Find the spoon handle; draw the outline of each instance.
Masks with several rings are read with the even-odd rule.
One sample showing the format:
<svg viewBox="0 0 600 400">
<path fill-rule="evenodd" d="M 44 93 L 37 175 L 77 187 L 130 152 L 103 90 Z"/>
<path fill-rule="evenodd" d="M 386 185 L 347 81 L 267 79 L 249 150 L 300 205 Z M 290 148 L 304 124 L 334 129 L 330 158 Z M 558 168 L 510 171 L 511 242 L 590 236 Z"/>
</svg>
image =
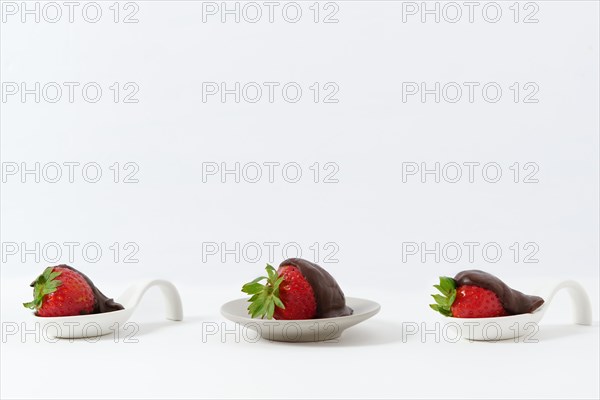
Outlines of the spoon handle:
<svg viewBox="0 0 600 400">
<path fill-rule="evenodd" d="M 170 320 L 179 321 L 183 319 L 183 310 L 180 296 L 176 288 L 171 282 L 164 280 L 150 280 L 152 281 L 141 282 L 130 287 L 122 294 L 118 301 L 121 304 L 127 309 L 133 310 L 138 304 L 148 289 L 155 286 L 159 287 L 163 293 L 166 305 L 166 318 Z"/>
<path fill-rule="evenodd" d="M 539 295 L 544 299 L 544 311 L 547 309 L 548 305 L 552 300 L 556 293 L 563 289 L 566 289 L 572 298 L 576 324 L 585 325 L 591 325 L 592 321 L 592 310 L 590 301 L 586 291 L 578 282 L 571 280 L 567 280 L 559 283 L 546 286 L 541 290 Z"/>
</svg>

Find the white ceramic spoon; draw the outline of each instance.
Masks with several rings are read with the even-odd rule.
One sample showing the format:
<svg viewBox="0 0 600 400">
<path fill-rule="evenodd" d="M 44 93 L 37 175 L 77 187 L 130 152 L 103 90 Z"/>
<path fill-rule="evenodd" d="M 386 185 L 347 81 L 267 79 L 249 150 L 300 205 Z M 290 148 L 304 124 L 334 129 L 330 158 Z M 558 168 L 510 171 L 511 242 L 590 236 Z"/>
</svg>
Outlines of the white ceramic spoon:
<svg viewBox="0 0 600 400">
<path fill-rule="evenodd" d="M 543 305 L 532 313 L 492 318 L 455 318 L 451 317 L 445 319 L 448 324 L 455 324 L 461 337 L 468 340 L 483 341 L 492 341 L 510 339 L 515 339 L 524 335 L 532 334 L 537 331 L 537 325 L 543 317 L 556 293 L 565 288 L 572 298 L 575 318 L 575 323 L 581 325 L 592 325 L 592 312 L 590 300 L 584 288 L 577 282 L 569 280 L 549 285 L 538 291 L 538 295 L 544 299 Z"/>
<path fill-rule="evenodd" d="M 51 338 L 81 338 L 101 336 L 112 333 L 121 328 L 131 316 L 145 293 L 149 288 L 156 286 L 160 288 L 164 296 L 166 307 L 166 318 L 175 321 L 183 320 L 183 311 L 180 296 L 175 286 L 170 282 L 163 280 L 153 280 L 135 284 L 128 288 L 116 301 L 122 305 L 125 309 L 110 312 L 77 316 L 59 317 L 38 317 L 34 315 L 34 322 L 39 323 L 43 333 Z"/>
</svg>

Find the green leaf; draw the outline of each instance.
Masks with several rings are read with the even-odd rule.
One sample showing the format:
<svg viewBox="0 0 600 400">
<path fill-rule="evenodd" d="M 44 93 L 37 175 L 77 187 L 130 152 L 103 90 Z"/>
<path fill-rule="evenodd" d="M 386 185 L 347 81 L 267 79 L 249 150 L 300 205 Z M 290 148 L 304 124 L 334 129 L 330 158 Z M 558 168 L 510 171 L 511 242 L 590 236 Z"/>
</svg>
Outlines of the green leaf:
<svg viewBox="0 0 600 400">
<path fill-rule="evenodd" d="M 447 317 L 452 317 L 452 315 L 451 311 L 450 311 L 446 309 L 440 309 L 439 312 L 443 315 Z"/>
<path fill-rule="evenodd" d="M 267 312 L 268 300 L 266 300 L 258 304 L 258 306 L 255 311 L 255 315 L 252 316 L 253 318 L 258 316 L 262 317 L 261 318 L 265 316 L 266 312 Z"/>
<path fill-rule="evenodd" d="M 36 305 L 34 301 L 31 302 L 25 303 L 23 303 L 23 306 L 26 308 L 32 309 L 36 309 Z"/>
<path fill-rule="evenodd" d="M 275 311 L 275 307 L 284 308 L 284 304 L 279 298 L 279 286 L 284 279 L 278 276 L 277 270 L 267 263 L 265 270 L 267 273 L 267 277 L 260 277 L 242 286 L 242 292 L 252 295 L 248 301 L 250 303 L 247 309 L 249 314 L 252 318 L 263 318 L 272 319 Z M 266 284 L 258 283 L 266 278 Z"/>
<path fill-rule="evenodd" d="M 44 279 L 46 281 L 50 280 L 50 276 L 52 273 L 53 268 L 52 267 L 48 267 L 43 271 L 42 276 Z"/>
<path fill-rule="evenodd" d="M 55 278 L 56 278 L 62 274 L 62 272 L 58 271 L 56 272 L 52 272 L 49 276 L 48 280 L 51 281 L 55 280 Z"/>
<path fill-rule="evenodd" d="M 242 291 L 248 294 L 257 294 L 263 291 L 265 286 L 259 283 L 248 283 L 242 287 Z"/>
<path fill-rule="evenodd" d="M 271 281 L 275 281 L 277 278 L 277 273 L 275 269 L 269 264 L 268 263 L 265 269 L 266 269 L 268 275 L 268 279 Z"/>
<path fill-rule="evenodd" d="M 42 306 L 46 295 L 53 293 L 62 285 L 62 281 L 55 279 L 62 274 L 60 271 L 53 271 L 53 267 L 47 267 L 37 278 L 33 283 L 33 299 L 31 302 L 23 303 L 24 307 L 38 311 Z"/>
<path fill-rule="evenodd" d="M 269 301 L 267 307 L 267 319 L 272 319 L 274 314 L 275 306 L 274 302 L 273 301 Z"/>
<path fill-rule="evenodd" d="M 455 280 L 449 277 L 440 277 L 440 285 L 443 290 L 442 291 L 446 293 L 449 293 L 456 288 L 456 285 Z"/>
<path fill-rule="evenodd" d="M 282 283 L 284 279 L 285 278 L 281 277 L 279 278 L 278 278 L 275 282 L 273 286 L 274 288 L 274 290 L 278 290 L 281 283 Z"/>
<path fill-rule="evenodd" d="M 256 301 L 253 301 L 252 303 L 251 301 L 247 308 L 250 314 L 256 310 L 260 305 L 260 303 Z"/>
<path fill-rule="evenodd" d="M 248 283 L 255 283 L 259 282 L 264 279 L 268 279 L 268 278 L 264 276 L 261 276 L 257 278 L 250 282 Z"/>
<path fill-rule="evenodd" d="M 437 304 L 429 304 L 430 308 L 440 313 L 445 316 L 452 316 L 451 307 L 455 300 L 456 296 L 456 284 L 453 278 L 446 277 L 440 277 L 440 283 L 433 286 L 442 294 L 435 294 L 431 295 Z"/>
<path fill-rule="evenodd" d="M 449 304 L 449 300 L 447 297 L 437 294 L 433 294 L 435 295 L 431 295 L 434 299 L 437 304 L 443 307 L 447 307 L 452 304 L 450 302 Z"/>
<path fill-rule="evenodd" d="M 454 289 L 451 293 L 450 298 L 449 296 L 448 304 L 451 306 L 454 302 L 456 298 L 456 290 Z"/>
<path fill-rule="evenodd" d="M 282 309 L 285 309 L 285 306 L 281 300 L 277 297 L 273 297 L 274 305 Z"/>
</svg>

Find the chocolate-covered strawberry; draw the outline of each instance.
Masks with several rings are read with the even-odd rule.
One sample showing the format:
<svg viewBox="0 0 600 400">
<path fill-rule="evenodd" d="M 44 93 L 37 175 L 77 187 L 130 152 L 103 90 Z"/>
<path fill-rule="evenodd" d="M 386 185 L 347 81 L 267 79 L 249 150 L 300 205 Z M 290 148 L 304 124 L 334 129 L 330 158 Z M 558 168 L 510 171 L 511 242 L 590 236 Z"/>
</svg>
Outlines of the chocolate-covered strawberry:
<svg viewBox="0 0 600 400">
<path fill-rule="evenodd" d="M 346 306 L 344 294 L 333 277 L 326 271 L 318 265 L 299 258 L 292 258 L 282 262 L 277 270 L 267 264 L 267 276 L 262 276 L 244 285 L 241 291 L 251 295 L 248 311 L 253 318 L 257 317 L 270 319 L 274 318 L 280 320 L 292 320 L 334 317 L 352 315 L 352 309 Z"/>
<path fill-rule="evenodd" d="M 433 309 L 446 316 L 461 318 L 483 318 L 522 314 L 533 312 L 543 304 L 544 300 L 537 296 L 526 295 L 511 288 L 494 275 L 478 270 L 467 270 L 459 273 L 453 278 L 441 276 L 439 285 L 433 285 L 442 293 L 432 295 L 436 303 L 429 306 Z"/>
<path fill-rule="evenodd" d="M 22 304 L 27 308 L 35 310 L 36 315 L 42 317 L 57 317 L 109 312 L 123 309 L 123 306 L 106 297 L 98 289 L 87 276 L 73 268 L 66 265 L 60 265 L 53 267 L 48 267 L 31 285 L 34 289 L 34 301 Z"/>
</svg>

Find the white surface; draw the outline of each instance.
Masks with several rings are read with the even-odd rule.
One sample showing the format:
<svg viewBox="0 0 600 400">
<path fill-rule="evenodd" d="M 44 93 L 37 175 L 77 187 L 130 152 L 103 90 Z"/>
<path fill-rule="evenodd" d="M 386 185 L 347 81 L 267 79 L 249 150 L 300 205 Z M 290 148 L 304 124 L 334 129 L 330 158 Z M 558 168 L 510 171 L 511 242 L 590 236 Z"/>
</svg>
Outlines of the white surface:
<svg viewBox="0 0 600 400">
<path fill-rule="evenodd" d="M 100 82 L 106 94 L 99 103 L 0 103 L 1 162 L 97 162 L 104 172 L 100 182 L 21 183 L 15 178 L 1 184 L 1 242 L 6 243 L 80 243 L 74 260 L 60 259 L 86 272 L 107 295 L 118 296 L 131 282 L 160 276 L 174 282 L 181 291 L 186 318 L 181 324 L 163 320 L 161 300 L 148 298 L 134 316 L 142 323 L 138 343 L 88 342 L 35 343 L 10 340 L 1 344 L 1 397 L 342 397 L 561 397 L 598 398 L 598 293 L 599 289 L 598 180 L 598 70 L 598 3 L 594 1 L 539 1 L 538 24 L 513 23 L 507 1 L 501 22 L 420 23 L 418 17 L 402 24 L 401 2 L 339 2 L 339 24 L 314 24 L 307 18 L 298 23 L 202 23 L 201 2 L 139 2 L 138 24 L 113 24 L 108 9 L 101 23 L 21 23 L 12 19 L 0 25 L 2 82 Z M 320 263 L 335 276 L 347 295 L 372 299 L 383 305 L 380 315 L 344 333 L 339 343 L 303 345 L 225 341 L 212 336 L 202 343 L 203 321 L 220 325 L 219 306 L 240 296 L 241 285 L 261 273 L 266 262 L 280 263 L 283 243 L 298 242 L 306 258 L 313 259 L 311 245 L 318 242 Z M 593 303 L 593 328 L 570 325 L 568 299 L 559 295 L 540 326 L 539 343 L 440 343 L 398 339 L 403 322 L 439 321 L 427 307 L 437 276 L 477 267 L 492 272 L 525 293 L 552 279 L 575 279 L 584 285 Z M 298 82 L 307 94 L 299 103 L 202 103 L 202 82 Z M 402 162 L 496 162 L 502 167 L 503 180 L 493 185 L 478 177 L 474 183 L 402 182 Z M 498 82 L 506 93 L 500 102 L 402 102 L 402 82 Z M 27 284 L 51 262 L 15 255 L 2 259 L 0 312 L 3 324 L 24 321 L 29 317 L 20 304 L 31 296 Z M 304 178 L 294 185 L 278 176 L 275 183 L 202 182 L 202 162 L 298 162 Z M 478 250 L 473 261 L 421 260 L 418 255 L 402 260 L 402 242 L 451 243 L 498 243 L 504 254 L 498 263 L 487 262 Z M 255 262 L 202 254 L 202 243 L 280 243 L 272 259 L 264 254 Z M 137 104 L 112 103 L 108 87 L 114 82 L 136 82 L 140 89 Z M 536 82 L 539 104 L 513 103 L 508 87 L 514 82 Z M 337 82 L 338 104 L 313 103 L 309 96 L 311 83 Z M 288 364 L 300 383 L 291 392 L 285 386 L 290 379 L 276 379 L 255 368 L 266 360 L 274 367 Z M 112 183 L 111 164 L 137 163 L 139 184 Z M 513 183 L 510 164 L 537 163 L 539 184 Z M 339 183 L 312 183 L 311 164 L 337 163 Z M 96 241 L 104 251 L 101 261 L 92 264 L 81 257 L 82 245 Z M 128 241 L 137 244 L 139 263 L 123 263 Z M 538 246 L 537 263 L 523 263 L 529 241 Z M 117 371 L 110 384 L 88 384 L 105 371 Z M 69 371 L 68 383 L 57 387 L 53 371 Z M 337 245 L 337 263 L 321 262 Z M 521 249 L 516 263 L 509 247 L 517 241 Z M 121 249 L 116 263 L 109 246 L 116 241 Z M 47 365 L 32 377 L 40 359 Z"/>
<path fill-rule="evenodd" d="M 351 286 L 346 289 L 347 294 L 376 299 L 384 306 L 378 315 L 344 332 L 338 342 L 298 343 L 254 342 L 255 335 L 241 331 L 219 314 L 220 305 L 226 301 L 229 294 L 238 292 L 237 285 L 207 288 L 179 284 L 185 309 L 183 322 L 165 321 L 160 293 L 148 293 L 131 320 L 139 324 L 139 331 L 131 337 L 139 343 L 124 343 L 125 338 L 134 332 L 130 326 L 121 334 L 119 343 L 114 343 L 114 336 L 106 336 L 96 343 L 62 341 L 58 343 L 35 343 L 31 338 L 25 344 L 11 336 L 2 348 L 3 398 L 42 396 L 42 389 L 22 374 L 36 357 L 44 359 L 59 357 L 51 369 L 67 368 L 72 383 L 43 395 L 58 398 L 96 397 L 175 398 L 277 398 L 281 397 L 308 398 L 326 397 L 347 398 L 481 398 L 529 397 L 540 398 L 597 398 L 598 354 L 598 322 L 592 327 L 573 325 L 569 297 L 564 293 L 557 295 L 540 326 L 539 332 L 530 338 L 533 343 L 445 341 L 440 333 L 439 344 L 431 333 L 422 341 L 420 335 L 403 334 L 403 327 L 425 324 L 425 328 L 435 331 L 440 319 L 427 307 L 429 288 L 422 291 L 361 289 Z M 111 384 L 89 386 L 83 382 L 105 371 L 113 372 Z M 15 290 L 16 282 L 3 283 L 2 291 L 19 299 L 29 294 L 27 288 Z M 271 378 L 257 377 L 256 363 L 266 363 L 276 369 Z M 17 304 L 6 315 L 7 320 L 25 320 Z M 290 394 L 288 376 L 277 368 L 284 368 L 297 384 Z M 37 379 L 42 384 L 51 384 L 52 377 L 43 373 Z M 119 286 L 103 284 L 106 289 Z M 453 372 L 440 372 L 450 367 Z M 463 382 L 459 391 L 457 380 Z"/>
</svg>

